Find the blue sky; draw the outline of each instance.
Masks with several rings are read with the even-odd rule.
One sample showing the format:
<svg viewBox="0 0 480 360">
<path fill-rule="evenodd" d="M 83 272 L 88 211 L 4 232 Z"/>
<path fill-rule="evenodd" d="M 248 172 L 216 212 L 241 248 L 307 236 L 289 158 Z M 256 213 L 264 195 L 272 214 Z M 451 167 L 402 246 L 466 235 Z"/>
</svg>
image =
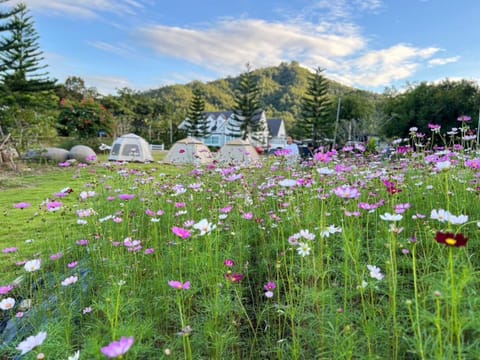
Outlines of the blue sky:
<svg viewBox="0 0 480 360">
<path fill-rule="evenodd" d="M 209 81 L 228 76 L 236 76 L 244 71 L 247 61 L 255 68 L 277 65 L 294 60 L 308 68 L 323 67 L 327 77 L 347 85 L 382 93 L 384 88 L 394 86 L 398 89 L 414 82 L 465 79 L 479 81 L 480 47 L 478 37 L 480 33 L 480 1 L 476 0 L 209 0 L 24 0 L 33 17 L 50 75 L 62 82 L 69 76 L 78 76 L 84 79 L 88 87 L 96 87 L 101 94 L 115 93 L 117 89 L 127 87 L 140 91 L 177 83 L 186 83 L 194 80 Z"/>
</svg>

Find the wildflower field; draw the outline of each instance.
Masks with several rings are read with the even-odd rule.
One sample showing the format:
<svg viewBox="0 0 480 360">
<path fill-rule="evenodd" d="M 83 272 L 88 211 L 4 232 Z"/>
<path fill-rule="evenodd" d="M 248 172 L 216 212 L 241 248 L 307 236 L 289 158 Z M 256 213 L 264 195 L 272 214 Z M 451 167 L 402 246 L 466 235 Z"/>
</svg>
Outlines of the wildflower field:
<svg viewBox="0 0 480 360">
<path fill-rule="evenodd" d="M 156 164 L 150 165 L 107 163 L 56 168 L 45 174 L 18 181 L 1 190 L 2 226 L 0 230 L 0 359 L 167 359 L 480 359 L 480 296 L 479 224 L 480 156 L 467 145 L 416 151 L 398 144 L 393 155 L 367 154 L 360 148 L 347 148 L 337 152 L 320 151 L 312 161 L 292 165 L 281 156 L 264 158 L 257 166 L 218 166 L 177 168 Z"/>
</svg>

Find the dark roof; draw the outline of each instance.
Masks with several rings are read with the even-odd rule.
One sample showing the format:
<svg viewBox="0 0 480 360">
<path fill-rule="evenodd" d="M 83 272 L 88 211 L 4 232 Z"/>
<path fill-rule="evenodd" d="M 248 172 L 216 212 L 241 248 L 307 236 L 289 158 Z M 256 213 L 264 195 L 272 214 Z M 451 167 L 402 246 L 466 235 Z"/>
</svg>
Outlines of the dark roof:
<svg viewBox="0 0 480 360">
<path fill-rule="evenodd" d="M 272 136 L 278 136 L 281 125 L 283 121 L 282 119 L 267 119 L 268 128 L 269 132 Z"/>
</svg>

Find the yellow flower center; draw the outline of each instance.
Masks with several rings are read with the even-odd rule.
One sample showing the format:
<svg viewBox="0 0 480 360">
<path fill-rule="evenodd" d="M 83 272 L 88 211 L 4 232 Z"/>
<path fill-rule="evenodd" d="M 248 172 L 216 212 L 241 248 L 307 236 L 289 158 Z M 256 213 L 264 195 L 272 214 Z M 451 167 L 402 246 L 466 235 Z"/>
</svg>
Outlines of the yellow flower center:
<svg viewBox="0 0 480 360">
<path fill-rule="evenodd" d="M 447 238 L 445 241 L 446 244 L 450 246 L 454 246 L 457 242 L 457 240 L 453 238 Z"/>
</svg>

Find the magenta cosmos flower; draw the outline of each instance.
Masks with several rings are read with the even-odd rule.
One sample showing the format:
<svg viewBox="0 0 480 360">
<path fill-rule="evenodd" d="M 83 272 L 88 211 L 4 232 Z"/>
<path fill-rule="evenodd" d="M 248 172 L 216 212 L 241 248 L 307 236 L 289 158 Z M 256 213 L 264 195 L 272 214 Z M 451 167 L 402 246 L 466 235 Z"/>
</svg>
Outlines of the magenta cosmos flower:
<svg viewBox="0 0 480 360">
<path fill-rule="evenodd" d="M 31 207 L 31 204 L 27 202 L 21 202 L 14 205 L 14 207 L 18 209 L 25 209 Z"/>
<path fill-rule="evenodd" d="M 122 336 L 120 340 L 119 341 L 115 341 L 111 343 L 107 346 L 101 348 L 102 353 L 109 358 L 117 358 L 122 356 L 130 349 L 134 342 L 134 338 L 133 336 L 128 338 Z"/>
<path fill-rule="evenodd" d="M 8 286 L 0 286 L 0 295 L 5 295 L 7 294 L 15 288 L 11 285 L 6 285 Z"/>
<path fill-rule="evenodd" d="M 191 233 L 189 230 L 178 227 L 174 227 L 173 226 L 172 231 L 175 235 L 180 237 L 183 239 L 188 239 L 190 236 L 191 238 Z"/>
</svg>

